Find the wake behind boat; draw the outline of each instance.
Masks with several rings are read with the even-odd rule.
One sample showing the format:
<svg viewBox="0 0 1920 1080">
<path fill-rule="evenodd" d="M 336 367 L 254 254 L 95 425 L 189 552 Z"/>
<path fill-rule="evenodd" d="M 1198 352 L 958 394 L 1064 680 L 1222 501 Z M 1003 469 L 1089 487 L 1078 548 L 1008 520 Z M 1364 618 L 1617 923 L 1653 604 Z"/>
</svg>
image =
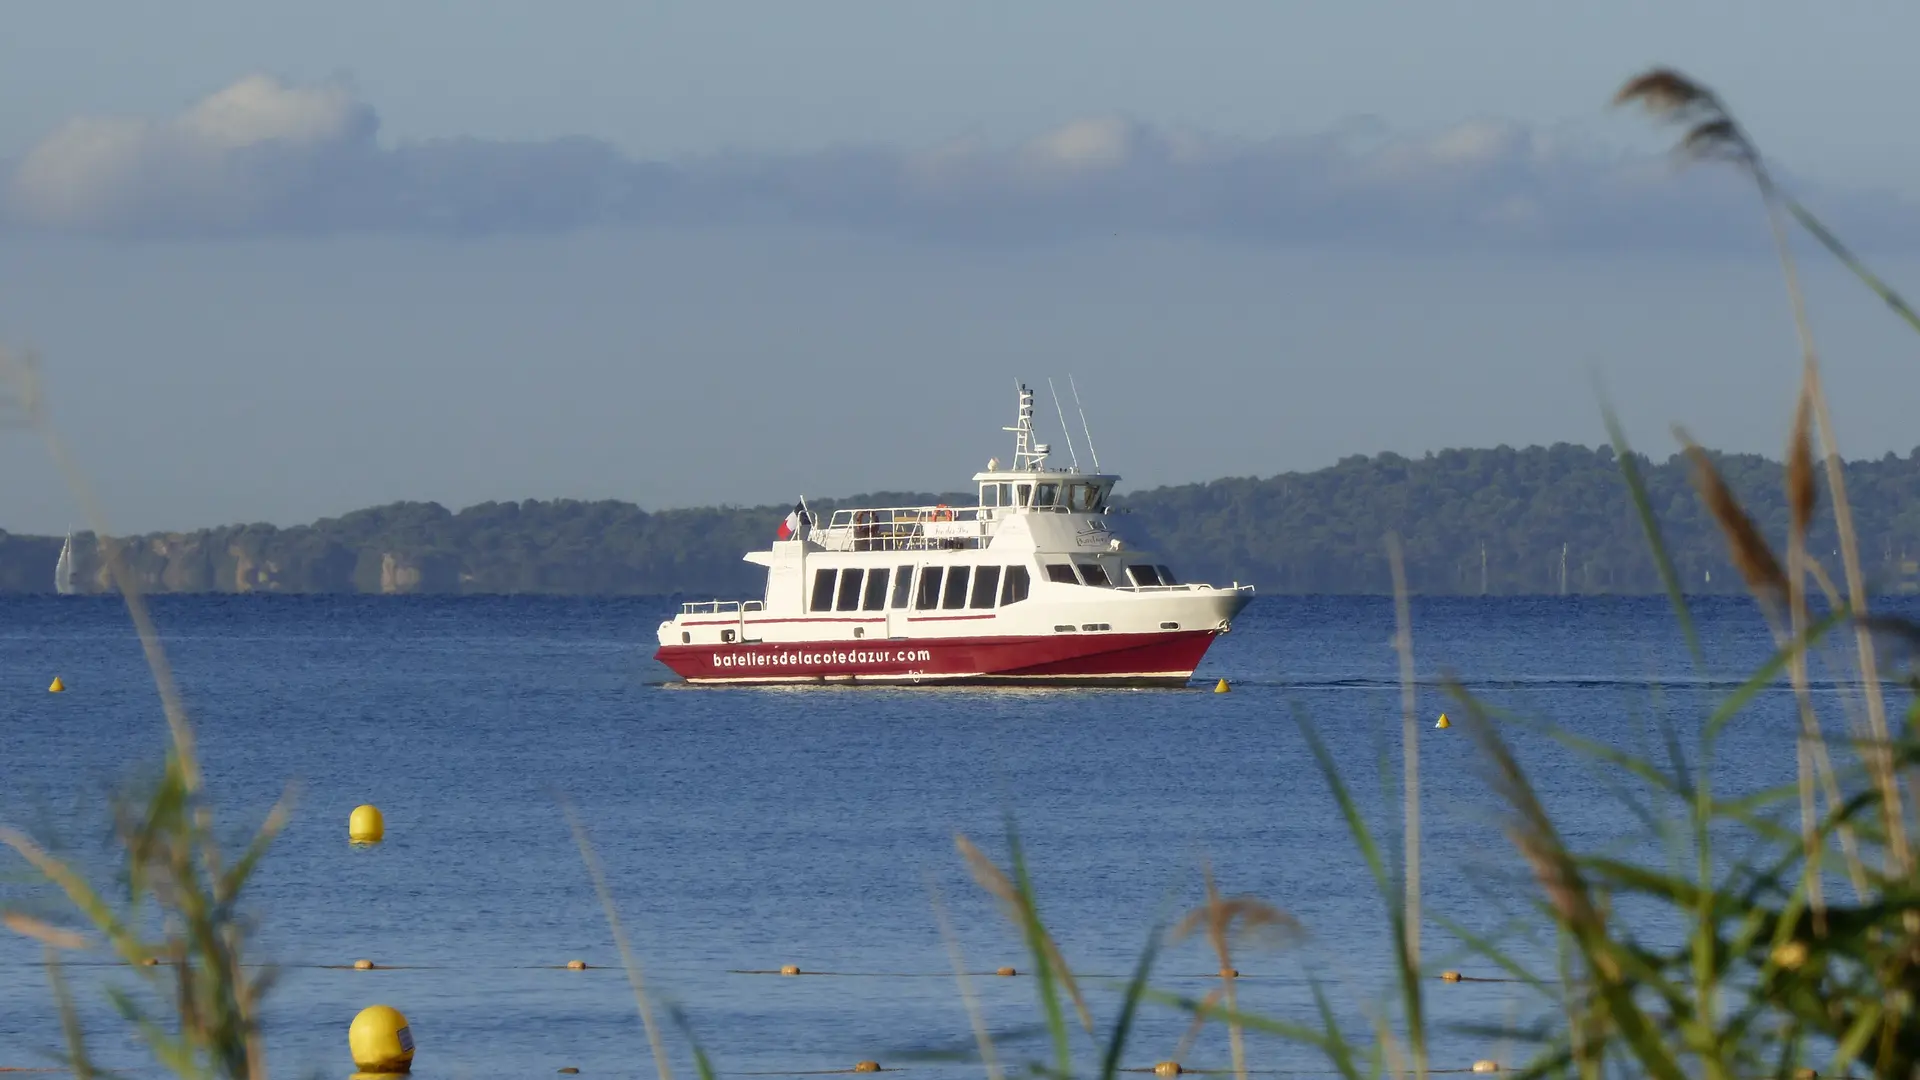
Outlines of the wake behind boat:
<svg viewBox="0 0 1920 1080">
<path fill-rule="evenodd" d="M 978 475 L 979 505 L 841 509 L 817 529 L 802 502 L 782 524 L 770 549 L 746 553 L 745 560 L 767 568 L 767 587 L 761 600 L 692 602 L 660 626 L 657 658 L 689 683 L 996 683 L 1074 685 L 1185 685 L 1213 641 L 1252 598 L 1253 586 L 1184 584 L 1164 561 L 1131 547 L 1111 528 L 1108 501 L 1118 475 L 1049 467 L 1049 446 L 1033 441 L 1033 392 L 1021 385 L 1012 468 L 1002 470 L 995 459 Z"/>
</svg>

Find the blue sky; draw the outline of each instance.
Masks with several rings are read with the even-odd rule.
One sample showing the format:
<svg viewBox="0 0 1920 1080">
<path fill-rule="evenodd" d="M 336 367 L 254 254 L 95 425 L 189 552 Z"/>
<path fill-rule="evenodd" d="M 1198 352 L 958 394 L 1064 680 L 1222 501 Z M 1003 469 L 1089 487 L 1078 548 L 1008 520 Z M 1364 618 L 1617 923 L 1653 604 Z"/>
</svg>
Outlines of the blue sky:
<svg viewBox="0 0 1920 1080">
<path fill-rule="evenodd" d="M 1902 282 L 1920 283 L 1915 141 L 1902 137 L 1920 7 L 1775 3 L 1556 5 L 1443 0 L 1420 4 L 331 4 L 221 3 L 100 13 L 69 4 L 14 8 L 0 65 L 0 340 L 40 351 L 56 420 L 122 529 L 304 519 L 398 498 L 620 497 L 658 506 L 955 485 L 1001 446 L 1013 378 L 1078 377 L 1107 464 L 1138 485 L 1319 467 L 1348 454 L 1600 438 L 1592 382 L 1603 379 L 1645 447 L 1664 453 L 1673 421 L 1728 449 L 1775 450 L 1785 429 L 1796 359 L 1753 197 L 1726 173 L 1674 174 L 1643 119 L 1604 108 L 1618 82 L 1652 63 L 1673 63 L 1716 86 L 1799 189 Z M 1852 455 L 1910 450 L 1914 339 L 1815 260 L 1811 280 L 1844 447 Z M 75 515 L 30 439 L 5 436 L 0 528 L 51 532 Z"/>
</svg>

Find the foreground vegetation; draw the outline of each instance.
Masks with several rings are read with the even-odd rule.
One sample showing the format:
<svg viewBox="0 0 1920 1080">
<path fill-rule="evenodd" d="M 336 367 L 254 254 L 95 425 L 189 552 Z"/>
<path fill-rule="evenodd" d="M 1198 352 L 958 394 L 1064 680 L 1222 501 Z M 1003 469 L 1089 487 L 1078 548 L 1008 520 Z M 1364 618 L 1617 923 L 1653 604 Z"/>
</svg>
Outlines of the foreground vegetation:
<svg viewBox="0 0 1920 1080">
<path fill-rule="evenodd" d="M 1683 152 L 1730 163 L 1752 176 L 1780 245 L 1806 361 L 1784 468 L 1771 478 L 1786 516 L 1771 540 L 1714 456 L 1687 444 L 1684 457 L 1727 561 L 1764 610 L 1778 653 L 1690 730 L 1668 729 L 1665 759 L 1645 761 L 1542 724 L 1538 730 L 1602 762 L 1621 783 L 1623 804 L 1644 825 L 1646 857 L 1575 848 L 1556 827 L 1508 744 L 1517 719 L 1497 715 L 1460 684 L 1449 688 L 1505 811 L 1502 826 L 1534 878 L 1537 923 L 1561 944 L 1555 967 L 1539 971 L 1426 910 L 1420 886 L 1420 791 L 1409 605 L 1411 545 L 1389 534 L 1381 557 L 1397 588 L 1403 697 L 1400 796 L 1405 818 L 1386 828 L 1368 821 L 1308 722 L 1300 724 L 1380 890 L 1395 989 L 1359 1029 L 1343 1029 L 1323 987 L 1313 1016 L 1265 1017 L 1238 1009 L 1231 964 L 1245 935 L 1293 928 L 1285 914 L 1251 897 L 1221 897 L 1208 875 L 1206 902 L 1163 934 L 1154 927 L 1115 1017 L 1095 1020 L 1042 918 L 1016 833 L 1009 829 L 1005 867 L 959 836 L 957 852 L 1025 938 L 1050 1059 L 1030 1066 L 1037 1076 L 1114 1075 L 1127 1061 L 1129 1032 L 1140 1008 L 1171 1008 L 1229 1028 L 1234 1073 L 1245 1080 L 1261 1034 L 1312 1048 L 1341 1077 L 1424 1076 L 1462 1063 L 1429 1061 L 1428 989 L 1436 978 L 1420 941 L 1423 925 L 1446 925 L 1477 959 L 1535 993 L 1543 1020 L 1485 1024 L 1475 1033 L 1519 1048 L 1520 1058 L 1502 1065 L 1525 1076 L 1703 1078 L 1866 1074 L 1907 1079 L 1920 1069 L 1920 870 L 1915 847 L 1920 770 L 1912 673 L 1888 681 L 1881 664 L 1920 643 L 1920 629 L 1871 615 L 1861 540 L 1783 232 L 1797 220 L 1920 330 L 1920 321 L 1773 181 L 1756 150 L 1716 98 L 1677 74 L 1658 70 L 1631 81 L 1620 96 L 1684 124 Z M 277 808 L 238 859 L 222 854 L 199 773 L 191 729 L 141 601 L 140 576 L 112 557 L 107 570 L 123 592 L 152 666 L 172 740 L 163 782 L 118 815 L 130 903 L 116 905 L 17 831 L 0 836 L 73 901 L 63 925 L 11 913 L 7 925 L 46 946 L 50 988 L 67 1023 L 70 1068 L 84 1077 L 92 1072 L 62 973 L 66 953 L 105 946 L 155 985 L 173 1012 L 152 1018 L 121 1002 L 158 1061 L 182 1076 L 264 1077 L 256 977 L 241 961 L 248 924 L 239 907 L 246 878 L 285 817 Z M 1711 764 L 1721 738 L 1766 687 L 1790 686 L 1798 720 L 1795 784 L 1734 799 L 1715 794 Z M 1634 458 L 1621 457 L 1622 497 L 1646 535 L 1650 562 L 1691 642 L 1691 622 L 1656 491 Z M 1198 1000 L 1153 989 L 1154 962 L 1165 939 L 1204 935 L 1222 965 L 1220 989 Z M 620 930 L 595 855 L 576 822 L 586 868 L 606 902 L 661 1080 L 671 1071 L 638 960 Z M 1858 676 L 1839 694 L 1812 694 L 1807 663 L 1817 651 Z M 960 976 L 984 1071 L 997 1080 L 1003 1058 Z M 1631 904 L 1681 928 L 1647 937 L 1615 911 Z M 1076 1056 L 1069 1030 L 1075 1021 L 1097 1037 L 1098 1054 Z M 42 423 L 28 367 L 16 392 L 29 418 Z M 713 1068 L 683 1025 L 701 1076 Z"/>
<path fill-rule="evenodd" d="M 1570 593 L 1653 593 L 1661 590 L 1612 447 L 1449 450 L 1415 459 L 1392 454 L 1347 459 L 1325 470 L 1122 492 L 1122 528 L 1141 543 L 1174 555 L 1191 580 L 1255 581 L 1265 593 L 1387 593 L 1392 581 L 1379 537 L 1390 531 L 1403 537 L 1408 585 L 1417 594 L 1476 594 L 1484 590 L 1494 594 L 1553 594 L 1563 587 Z M 146 590 L 168 592 L 216 591 L 751 595 L 762 583 L 739 554 L 764 545 L 789 507 L 725 507 L 647 512 L 628 502 L 530 501 L 480 504 L 455 513 L 433 503 L 396 503 L 292 528 L 248 525 L 131 538 L 124 557 Z M 1920 583 L 1920 452 L 1847 465 L 1869 586 L 1878 591 L 1913 591 Z M 1742 588 L 1709 512 L 1694 491 L 1686 458 L 1675 455 L 1663 461 L 1636 460 L 1680 578 L 1688 593 L 1734 592 Z M 1781 465 L 1755 455 L 1725 455 L 1715 465 L 1770 539 L 1783 541 L 1790 513 L 1776 482 Z M 0 591 L 49 592 L 61 538 L 0 535 Z M 841 504 L 888 505 L 972 501 L 962 494 L 884 493 L 816 504 L 822 512 Z M 97 548 L 88 534 L 78 540 L 83 591 L 112 591 Z M 1808 541 L 1817 550 L 1838 546 L 1832 524 L 1822 523 Z"/>
</svg>

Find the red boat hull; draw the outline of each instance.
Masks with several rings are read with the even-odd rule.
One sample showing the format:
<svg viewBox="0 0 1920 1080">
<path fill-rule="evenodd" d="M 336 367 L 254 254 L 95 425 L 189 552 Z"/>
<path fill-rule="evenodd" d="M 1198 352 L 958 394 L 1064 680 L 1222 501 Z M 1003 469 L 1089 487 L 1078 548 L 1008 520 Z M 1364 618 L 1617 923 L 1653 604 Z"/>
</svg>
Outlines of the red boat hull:
<svg viewBox="0 0 1920 1080">
<path fill-rule="evenodd" d="M 654 656 L 687 681 L 701 683 L 776 683 L 865 682 L 903 684 L 1185 685 L 1217 634 L 1210 629 L 1144 634 L 1064 634 L 1022 637 L 929 638 L 856 642 L 801 643 L 797 642 L 662 646 Z"/>
</svg>

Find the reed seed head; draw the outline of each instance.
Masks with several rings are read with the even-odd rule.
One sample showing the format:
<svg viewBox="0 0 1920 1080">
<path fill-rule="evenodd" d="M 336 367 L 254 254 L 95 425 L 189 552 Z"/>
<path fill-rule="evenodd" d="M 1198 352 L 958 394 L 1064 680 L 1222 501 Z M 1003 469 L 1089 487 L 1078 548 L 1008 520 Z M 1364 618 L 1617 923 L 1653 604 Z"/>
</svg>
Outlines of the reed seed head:
<svg viewBox="0 0 1920 1080">
<path fill-rule="evenodd" d="M 1811 398 L 1804 390 L 1799 400 L 1788 452 L 1786 476 L 1786 492 L 1791 514 L 1792 527 L 1795 535 L 1804 539 L 1809 529 L 1817 499 L 1810 432 L 1811 422 Z"/>
<path fill-rule="evenodd" d="M 1733 562 L 1757 597 L 1769 599 L 1786 594 L 1786 578 L 1774 553 L 1744 510 L 1707 453 L 1683 432 L 1677 432 L 1685 446 L 1686 453 L 1694 468 L 1696 488 L 1726 538 Z"/>
<path fill-rule="evenodd" d="M 1627 81 L 1614 96 L 1615 106 L 1638 104 L 1657 116 L 1670 116 L 1707 105 L 1718 112 L 1718 102 L 1709 91 L 1680 73 L 1668 68 L 1653 68 Z"/>
<path fill-rule="evenodd" d="M 1682 160 L 1714 160 L 1729 161 L 1758 170 L 1758 155 L 1753 145 L 1716 95 L 1702 85 L 1672 69 L 1657 67 L 1631 79 L 1614 96 L 1614 105 L 1639 104 L 1658 119 L 1686 126 L 1687 130 L 1675 149 Z"/>
</svg>

